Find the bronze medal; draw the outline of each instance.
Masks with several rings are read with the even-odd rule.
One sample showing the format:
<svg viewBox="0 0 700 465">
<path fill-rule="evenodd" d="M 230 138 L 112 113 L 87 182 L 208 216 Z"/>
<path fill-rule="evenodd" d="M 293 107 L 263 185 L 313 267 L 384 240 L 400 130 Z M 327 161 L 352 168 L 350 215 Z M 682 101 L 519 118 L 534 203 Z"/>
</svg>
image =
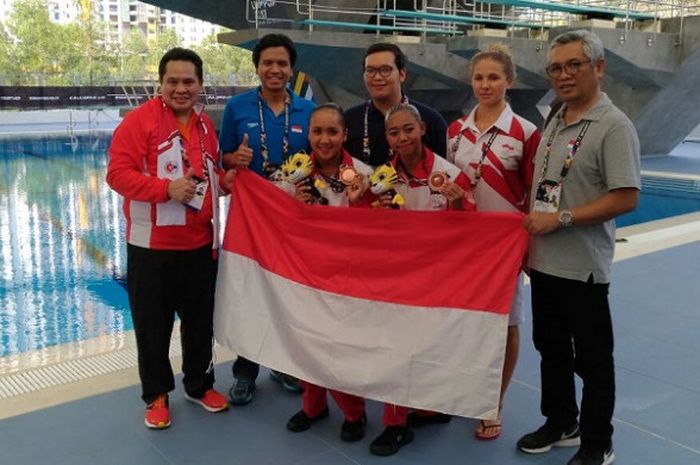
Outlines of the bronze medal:
<svg viewBox="0 0 700 465">
<path fill-rule="evenodd" d="M 429 176 L 428 181 L 429 186 L 432 190 L 439 191 L 449 179 L 448 175 L 444 172 L 434 172 Z"/>
<path fill-rule="evenodd" d="M 352 167 L 346 166 L 341 166 L 339 172 L 339 178 L 342 183 L 347 186 L 352 185 L 357 179 L 362 176 Z"/>
</svg>

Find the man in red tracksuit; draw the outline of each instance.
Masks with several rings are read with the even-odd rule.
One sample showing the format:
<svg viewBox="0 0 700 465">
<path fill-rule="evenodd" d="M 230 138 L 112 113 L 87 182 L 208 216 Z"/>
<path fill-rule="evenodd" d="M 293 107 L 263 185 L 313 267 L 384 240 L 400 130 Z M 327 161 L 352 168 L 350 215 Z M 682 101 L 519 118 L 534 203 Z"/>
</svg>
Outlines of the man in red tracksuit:
<svg viewBox="0 0 700 465">
<path fill-rule="evenodd" d="M 127 278 L 129 298 L 137 345 L 142 397 L 147 405 L 144 421 L 148 428 L 161 429 L 170 426 L 168 393 L 174 389 L 174 378 L 169 359 L 170 338 L 176 312 L 181 321 L 181 328 L 185 398 L 214 413 L 229 408 L 225 397 L 213 389 L 214 378 L 212 352 L 214 293 L 217 264 L 215 253 L 217 233 L 215 225 L 217 198 L 220 191 L 217 172 L 218 160 L 218 142 L 213 126 L 199 102 L 203 79 L 202 59 L 190 50 L 174 48 L 162 57 L 159 67 L 160 95 L 129 112 L 113 134 L 106 182 L 123 197 L 127 231 Z"/>
</svg>

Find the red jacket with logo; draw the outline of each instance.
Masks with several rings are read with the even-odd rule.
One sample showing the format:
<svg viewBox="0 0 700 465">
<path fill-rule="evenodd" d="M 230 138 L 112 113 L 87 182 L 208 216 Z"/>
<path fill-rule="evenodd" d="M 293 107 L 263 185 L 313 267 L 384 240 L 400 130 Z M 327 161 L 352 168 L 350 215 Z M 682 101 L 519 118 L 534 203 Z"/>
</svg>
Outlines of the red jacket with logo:
<svg viewBox="0 0 700 465">
<path fill-rule="evenodd" d="M 196 118 L 187 141 L 180 136 L 174 113 L 158 96 L 128 113 L 114 132 L 109 152 L 109 161 L 106 178 L 109 185 L 124 198 L 124 213 L 126 218 L 127 242 L 140 247 L 163 250 L 193 250 L 213 242 L 212 210 L 212 190 L 218 192 L 217 173 L 210 173 L 208 186 L 202 207 L 199 211 L 169 199 L 167 191 L 171 179 L 166 178 L 170 173 L 172 180 L 180 177 L 191 168 L 196 176 L 205 179 L 205 159 L 210 159 L 210 166 L 218 166 L 219 154 L 217 137 L 211 121 L 198 107 Z M 206 153 L 206 158 L 202 153 L 202 147 Z"/>
</svg>

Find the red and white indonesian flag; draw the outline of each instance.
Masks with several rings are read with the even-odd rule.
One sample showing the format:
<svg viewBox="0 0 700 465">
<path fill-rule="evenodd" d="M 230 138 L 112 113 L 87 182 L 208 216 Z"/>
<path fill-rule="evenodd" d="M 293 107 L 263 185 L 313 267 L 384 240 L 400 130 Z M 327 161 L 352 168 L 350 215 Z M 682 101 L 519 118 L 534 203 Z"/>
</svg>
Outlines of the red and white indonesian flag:
<svg viewBox="0 0 700 465">
<path fill-rule="evenodd" d="M 480 418 L 493 418 L 497 412 L 509 312 L 528 237 L 518 214 L 447 212 L 401 211 L 304 205 L 247 169 L 236 176 L 220 262 L 215 309 L 215 335 L 218 342 L 249 359 L 319 385 L 394 404 Z"/>
</svg>

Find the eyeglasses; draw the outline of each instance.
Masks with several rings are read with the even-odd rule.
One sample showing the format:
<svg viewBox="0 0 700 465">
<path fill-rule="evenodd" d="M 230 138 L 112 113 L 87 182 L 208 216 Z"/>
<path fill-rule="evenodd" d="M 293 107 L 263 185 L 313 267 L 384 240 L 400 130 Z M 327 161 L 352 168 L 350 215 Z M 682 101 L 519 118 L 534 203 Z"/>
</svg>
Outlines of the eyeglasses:
<svg viewBox="0 0 700 465">
<path fill-rule="evenodd" d="M 381 77 L 387 78 L 391 75 L 395 68 L 389 65 L 385 65 L 377 68 L 373 67 L 365 67 L 364 72 L 365 76 L 371 78 L 375 77 L 378 72 Z"/>
<path fill-rule="evenodd" d="M 579 60 L 573 60 L 568 62 L 563 65 L 559 64 L 555 64 L 548 66 L 545 70 L 547 74 L 550 78 L 558 78 L 564 70 L 568 75 L 572 76 L 578 73 L 582 64 L 591 63 L 591 60 L 577 61 Z"/>
</svg>

